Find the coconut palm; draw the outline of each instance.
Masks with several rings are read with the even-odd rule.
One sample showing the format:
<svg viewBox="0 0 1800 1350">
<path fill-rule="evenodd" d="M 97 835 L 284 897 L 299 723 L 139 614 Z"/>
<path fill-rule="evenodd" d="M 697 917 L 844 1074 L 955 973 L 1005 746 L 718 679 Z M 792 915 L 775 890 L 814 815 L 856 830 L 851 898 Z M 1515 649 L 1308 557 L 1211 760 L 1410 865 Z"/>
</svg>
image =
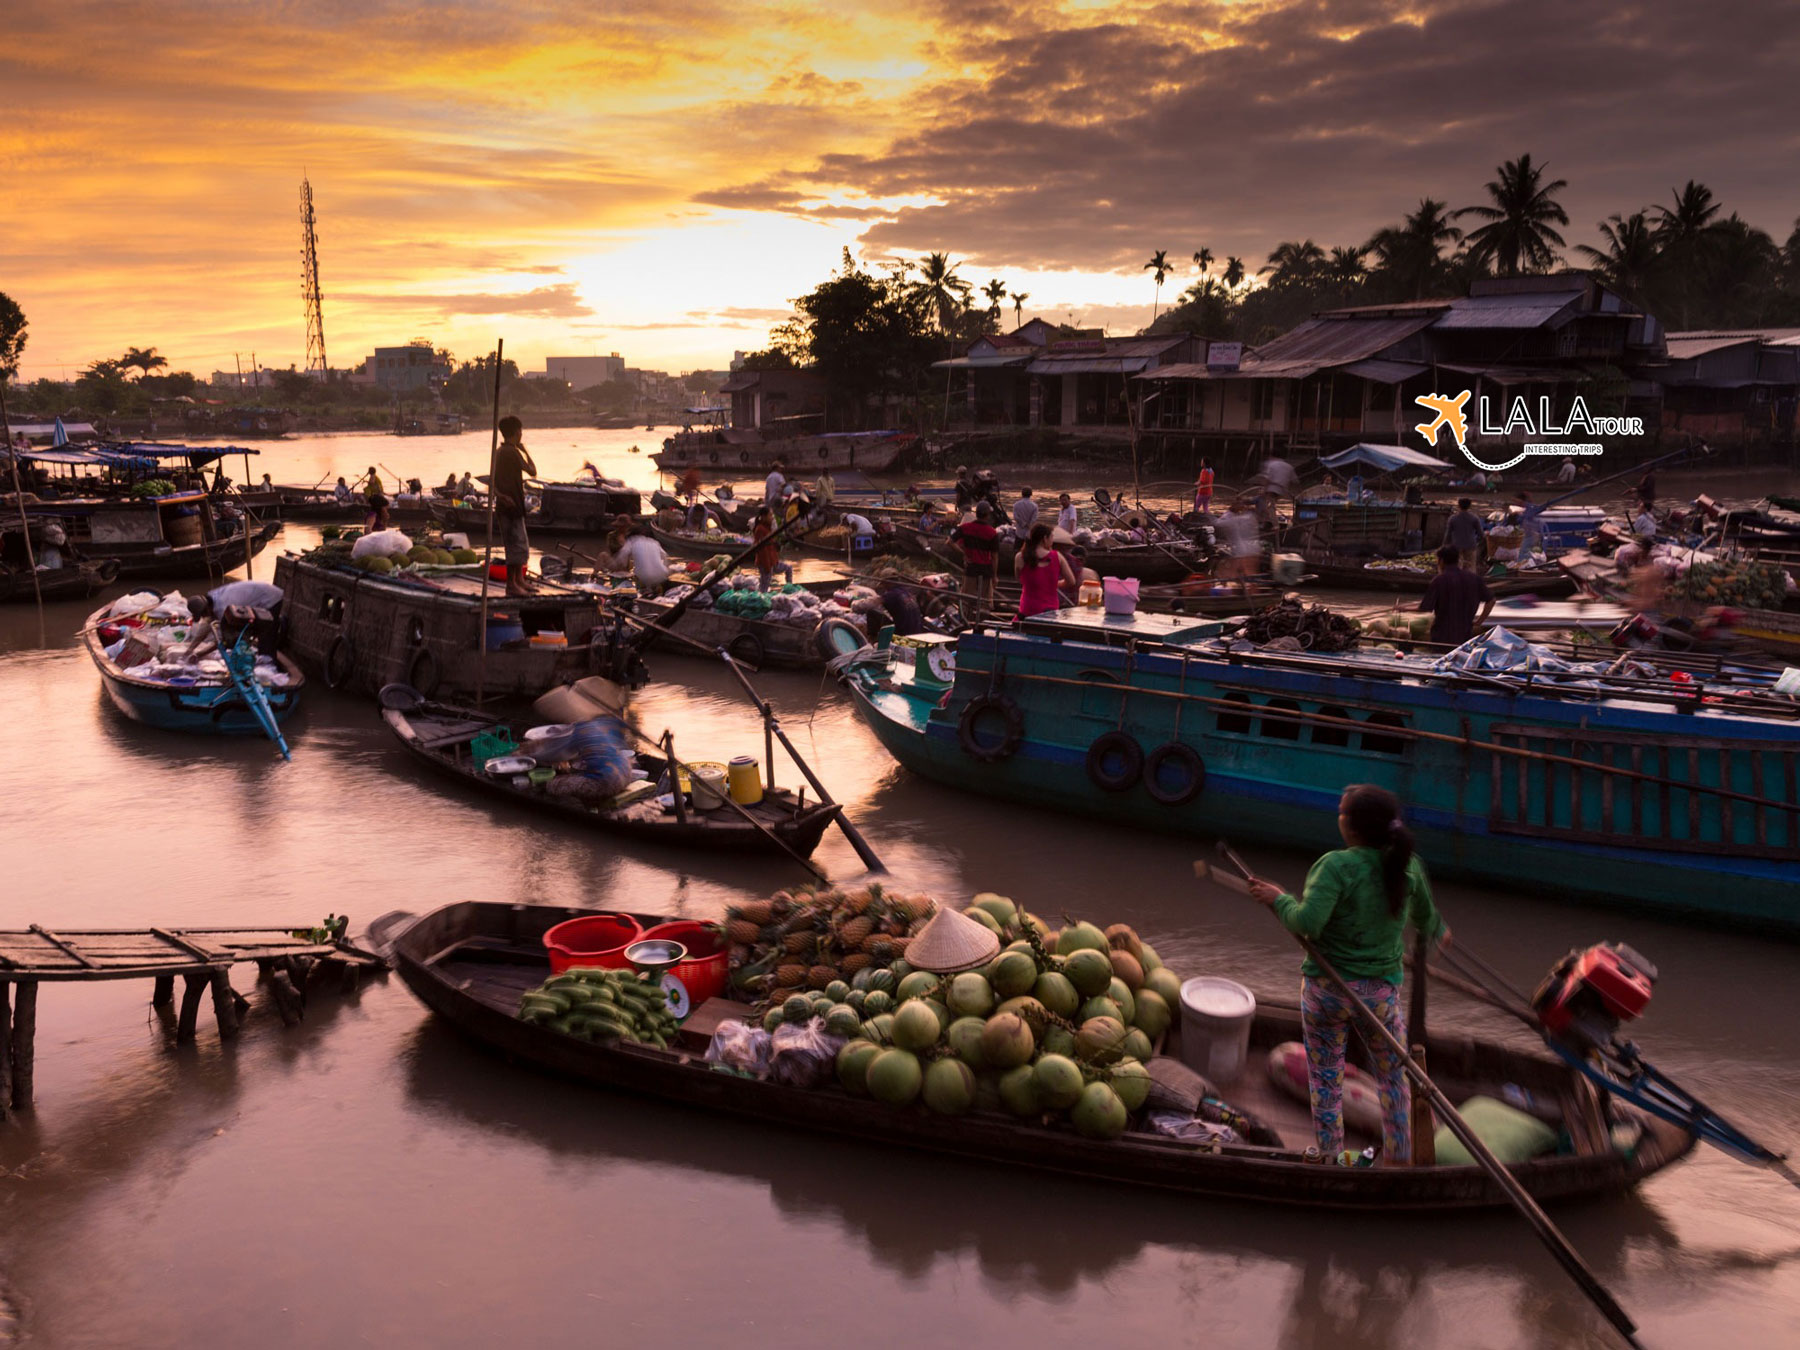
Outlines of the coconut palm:
<svg viewBox="0 0 1800 1350">
<path fill-rule="evenodd" d="M 1160 303 L 1160 289 L 1172 269 L 1165 250 L 1159 250 L 1154 252 L 1149 262 L 1144 265 L 1144 270 L 1152 270 L 1156 289 L 1156 300 L 1153 306 L 1153 323 Z"/>
<path fill-rule="evenodd" d="M 140 373 L 139 378 L 146 376 L 154 369 L 162 368 L 168 365 L 167 359 L 157 353 L 155 348 L 142 349 L 133 347 L 127 350 L 124 356 L 118 360 L 117 365 L 122 369 L 137 369 Z"/>
<path fill-rule="evenodd" d="M 1645 212 L 1640 211 L 1626 217 L 1616 213 L 1597 226 L 1606 245 L 1604 249 L 1586 245 L 1578 246 L 1577 251 L 1592 261 L 1594 271 L 1601 280 L 1627 298 L 1641 304 L 1662 260 L 1659 244 Z"/>
<path fill-rule="evenodd" d="M 1545 165 L 1534 165 L 1530 154 L 1498 165 L 1497 178 L 1485 185 L 1492 204 L 1468 206 L 1454 213 L 1455 218 L 1471 215 L 1489 222 L 1470 232 L 1467 240 L 1473 260 L 1480 266 L 1493 265 L 1501 275 L 1516 275 L 1521 271 L 1545 271 L 1555 264 L 1565 240 L 1551 225 L 1568 225 L 1568 214 L 1552 195 L 1568 186 L 1565 180 L 1544 181 Z"/>
<path fill-rule="evenodd" d="M 1005 282 L 997 278 L 992 280 L 980 289 L 989 302 L 989 314 L 997 321 L 1001 310 L 1002 304 L 1007 295 L 1007 287 Z"/>
<path fill-rule="evenodd" d="M 1228 290 L 1234 290 L 1243 283 L 1246 277 L 1246 270 L 1242 259 L 1236 256 L 1229 256 L 1222 274 L 1222 281 Z"/>
<path fill-rule="evenodd" d="M 1706 323 L 1762 323 L 1780 282 L 1782 254 L 1772 237 L 1734 214 L 1712 226 L 1701 272 L 1704 280 L 1701 292 L 1707 301 L 1699 316 Z"/>
<path fill-rule="evenodd" d="M 1672 191 L 1672 206 L 1656 205 L 1655 237 L 1672 278 L 1681 327 L 1686 328 L 1705 266 L 1721 239 L 1722 222 L 1714 220 L 1721 208 L 1710 189 L 1690 179 L 1683 189 Z"/>
<path fill-rule="evenodd" d="M 954 273 L 954 265 L 946 253 L 932 252 L 919 264 L 920 278 L 907 286 L 907 294 L 916 306 L 930 314 L 940 335 L 949 332 L 959 311 L 967 305 L 973 289 L 969 283 Z"/>
<path fill-rule="evenodd" d="M 1022 311 L 1025 301 L 1029 299 L 1028 293 L 1011 293 L 1009 297 L 1014 305 L 1016 326 L 1022 326 Z"/>
<path fill-rule="evenodd" d="M 1300 241 L 1286 241 L 1279 243 L 1269 255 L 1266 265 L 1259 270 L 1259 275 L 1268 275 L 1272 286 L 1299 285 L 1313 280 L 1326 260 L 1324 250 L 1311 239 Z"/>
<path fill-rule="evenodd" d="M 1211 266 L 1214 260 L 1214 256 L 1210 249 L 1204 246 L 1192 255 L 1193 261 L 1200 273 L 1203 281 L 1207 278 Z"/>
<path fill-rule="evenodd" d="M 1387 227 L 1376 233 L 1365 247 L 1378 258 L 1380 271 L 1388 278 L 1395 294 L 1421 299 L 1440 279 L 1443 269 L 1442 248 L 1463 240 L 1463 231 L 1451 223 L 1445 202 L 1424 197 L 1415 211 L 1405 217 L 1400 225 Z"/>
</svg>

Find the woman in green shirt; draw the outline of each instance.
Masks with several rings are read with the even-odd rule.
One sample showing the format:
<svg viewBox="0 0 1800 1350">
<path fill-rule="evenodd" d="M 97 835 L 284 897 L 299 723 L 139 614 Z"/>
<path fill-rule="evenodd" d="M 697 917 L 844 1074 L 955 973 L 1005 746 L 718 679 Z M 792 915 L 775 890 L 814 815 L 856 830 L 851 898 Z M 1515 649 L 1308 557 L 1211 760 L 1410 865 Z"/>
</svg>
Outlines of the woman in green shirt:
<svg viewBox="0 0 1800 1350">
<path fill-rule="evenodd" d="M 1404 1046 L 1407 1042 L 1404 1012 L 1400 1003 L 1404 933 L 1408 924 L 1447 945 L 1451 937 L 1433 903 L 1426 874 L 1393 794 L 1371 784 L 1348 787 L 1339 804 L 1338 827 L 1347 847 L 1323 855 L 1311 869 L 1300 900 L 1261 878 L 1251 883 L 1253 898 L 1272 907 L 1289 930 L 1311 939 L 1319 953 Z M 1303 965 L 1302 1016 L 1312 1112 L 1318 1145 L 1326 1157 L 1336 1157 L 1345 1144 L 1341 1106 L 1347 1034 L 1355 1011 L 1309 957 Z M 1401 1060 L 1384 1045 L 1369 1044 L 1383 1117 L 1383 1160 L 1390 1164 L 1407 1164 L 1411 1154 L 1410 1095 Z"/>
</svg>

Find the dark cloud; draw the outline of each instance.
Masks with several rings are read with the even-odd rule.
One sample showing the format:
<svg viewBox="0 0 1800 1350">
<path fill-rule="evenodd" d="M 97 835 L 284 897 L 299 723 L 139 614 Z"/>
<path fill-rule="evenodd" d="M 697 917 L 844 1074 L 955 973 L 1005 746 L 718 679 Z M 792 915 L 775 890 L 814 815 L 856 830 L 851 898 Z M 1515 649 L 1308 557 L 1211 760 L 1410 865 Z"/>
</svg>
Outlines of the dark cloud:
<svg viewBox="0 0 1800 1350">
<path fill-rule="evenodd" d="M 1172 5 L 1118 12 L 1118 22 L 1064 19 L 1033 5 L 943 6 L 943 65 L 970 73 L 915 95 L 913 129 L 873 154 L 829 154 L 811 168 L 708 193 L 709 203 L 813 215 L 823 193 L 846 189 L 876 200 L 928 193 L 937 203 L 883 212 L 862 238 L 871 251 L 951 249 L 981 267 L 1130 270 L 1157 246 L 1184 260 L 1201 245 L 1257 263 L 1283 237 L 1357 243 L 1429 195 L 1459 206 L 1478 201 L 1498 162 L 1528 152 L 1569 183 L 1570 243 L 1587 240 L 1600 217 L 1662 199 L 1690 176 L 1709 183 L 1727 206 L 1782 237 L 1798 211 L 1794 70 L 1800 69 L 1800 10 L 1788 0 L 1718 0 L 1698 9 L 1686 0 L 1570 5 L 1558 0 L 1397 3 L 1393 0 L 1302 0 L 1255 7 Z"/>
<path fill-rule="evenodd" d="M 477 293 L 433 295 L 415 294 L 345 293 L 332 298 L 362 306 L 422 312 L 429 311 L 446 316 L 455 314 L 554 317 L 576 317 L 593 315 L 594 311 L 576 295 L 575 283 L 564 283 L 515 294 Z"/>
</svg>

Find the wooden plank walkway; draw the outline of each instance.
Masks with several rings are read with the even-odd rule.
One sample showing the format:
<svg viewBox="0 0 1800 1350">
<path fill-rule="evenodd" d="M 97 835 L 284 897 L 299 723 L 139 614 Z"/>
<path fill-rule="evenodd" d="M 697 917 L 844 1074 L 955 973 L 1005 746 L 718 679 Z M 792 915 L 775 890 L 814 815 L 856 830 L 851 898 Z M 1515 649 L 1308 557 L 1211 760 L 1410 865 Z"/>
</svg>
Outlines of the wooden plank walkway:
<svg viewBox="0 0 1800 1350">
<path fill-rule="evenodd" d="M 345 941 L 314 941 L 315 926 L 276 927 L 104 929 L 50 929 L 34 924 L 23 930 L 0 930 L 0 1114 L 30 1106 L 33 1094 L 37 992 L 39 983 L 152 978 L 152 1006 L 173 1013 L 175 977 L 183 976 L 185 986 L 176 1025 L 177 1043 L 194 1040 L 201 1003 L 210 991 L 221 1040 L 233 1039 L 250 1004 L 230 984 L 230 969 L 238 963 L 255 962 L 285 1023 L 291 1026 L 303 1015 L 307 986 L 315 973 L 334 968 L 345 983 L 354 982 L 364 969 L 384 969 L 382 959 Z"/>
</svg>

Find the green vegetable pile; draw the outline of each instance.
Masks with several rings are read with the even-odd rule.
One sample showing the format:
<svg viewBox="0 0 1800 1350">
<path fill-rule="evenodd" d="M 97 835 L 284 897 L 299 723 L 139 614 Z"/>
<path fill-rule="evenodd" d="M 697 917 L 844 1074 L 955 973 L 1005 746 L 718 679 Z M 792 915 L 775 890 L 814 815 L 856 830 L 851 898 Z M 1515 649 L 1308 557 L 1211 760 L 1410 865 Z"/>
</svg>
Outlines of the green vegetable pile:
<svg viewBox="0 0 1800 1350">
<path fill-rule="evenodd" d="M 519 1019 L 589 1041 L 628 1041 L 667 1049 L 679 1025 L 669 1009 L 663 990 L 628 971 L 593 967 L 574 967 L 521 996 Z"/>
<path fill-rule="evenodd" d="M 135 485 L 131 490 L 131 496 L 143 498 L 157 497 L 174 494 L 177 490 L 176 485 L 170 480 L 161 478 L 145 480 Z"/>
<path fill-rule="evenodd" d="M 1770 609 L 1780 608 L 1786 596 L 1786 571 L 1780 564 L 1734 560 L 1708 563 L 1697 562 L 1670 586 L 1670 594 L 1676 598 L 1690 600 L 1706 605 L 1726 605 Z"/>
</svg>

